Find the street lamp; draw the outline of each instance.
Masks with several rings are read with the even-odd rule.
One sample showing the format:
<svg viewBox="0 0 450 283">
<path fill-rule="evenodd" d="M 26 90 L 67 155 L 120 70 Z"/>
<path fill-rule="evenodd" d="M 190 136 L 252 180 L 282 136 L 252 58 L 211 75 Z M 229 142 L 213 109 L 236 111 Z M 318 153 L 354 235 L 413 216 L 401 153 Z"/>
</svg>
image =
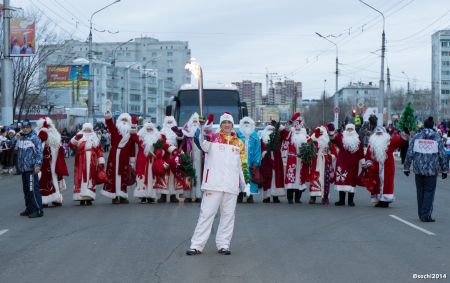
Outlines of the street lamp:
<svg viewBox="0 0 450 283">
<path fill-rule="evenodd" d="M 410 91 L 410 80 L 408 75 L 403 71 L 402 70 L 402 74 L 405 75 L 406 79 L 407 77 L 407 95 L 409 95 Z"/>
<path fill-rule="evenodd" d="M 335 85 L 334 104 L 334 124 L 335 128 L 337 128 L 339 123 L 339 116 L 338 93 L 338 47 L 336 43 L 325 37 L 320 34 L 321 33 L 315 32 L 318 36 L 326 40 L 335 46 L 336 50 L 336 65 L 335 76 L 336 74 L 335 81 Z"/>
<path fill-rule="evenodd" d="M 328 80 L 324 79 L 324 88 L 322 102 L 322 124 L 324 125 L 326 124 L 325 119 L 325 108 L 326 92 L 326 81 Z"/>
<path fill-rule="evenodd" d="M 379 84 L 380 92 L 379 91 L 378 108 L 378 126 L 382 126 L 383 125 L 384 115 L 384 69 L 385 47 L 385 17 L 383 13 L 370 5 L 361 0 L 358 1 L 365 5 L 377 12 L 382 16 L 383 20 L 382 42 L 382 46 L 381 51 L 382 51 L 381 60 L 381 76 Z"/>
<path fill-rule="evenodd" d="M 88 84 L 89 82 L 88 93 L 88 101 L 87 105 L 88 109 L 88 120 L 89 122 L 93 122 L 93 110 L 94 96 L 93 92 L 94 88 L 94 85 L 92 81 L 93 68 L 92 59 L 93 61 L 92 46 L 92 27 L 93 19 L 94 15 L 107 8 L 110 6 L 115 4 L 121 1 L 122 0 L 117 0 L 113 2 L 96 11 L 91 14 L 90 21 L 90 28 L 88 42 L 89 40 L 89 52 L 88 56 L 89 62 L 89 70 L 90 74 Z"/>
</svg>

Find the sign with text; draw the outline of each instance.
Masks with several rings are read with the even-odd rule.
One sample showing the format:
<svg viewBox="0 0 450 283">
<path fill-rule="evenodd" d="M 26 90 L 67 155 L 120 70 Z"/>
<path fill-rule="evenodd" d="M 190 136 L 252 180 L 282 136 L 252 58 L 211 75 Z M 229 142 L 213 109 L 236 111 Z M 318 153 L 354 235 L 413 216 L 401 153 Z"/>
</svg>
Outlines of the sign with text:
<svg viewBox="0 0 450 283">
<path fill-rule="evenodd" d="M 30 18 L 11 18 L 10 25 L 10 41 L 11 47 L 10 52 L 10 56 L 31 56 L 35 54 L 35 23 L 34 19 Z"/>
</svg>

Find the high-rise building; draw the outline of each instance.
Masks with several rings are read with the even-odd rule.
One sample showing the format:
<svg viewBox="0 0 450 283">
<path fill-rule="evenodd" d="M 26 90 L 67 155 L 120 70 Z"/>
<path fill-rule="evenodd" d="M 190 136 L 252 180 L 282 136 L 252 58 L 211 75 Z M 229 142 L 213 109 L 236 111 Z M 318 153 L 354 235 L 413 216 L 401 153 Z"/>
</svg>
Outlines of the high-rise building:
<svg viewBox="0 0 450 283">
<path fill-rule="evenodd" d="M 350 106 L 354 108 L 373 107 L 377 107 L 377 104 L 379 92 L 379 87 L 375 86 L 371 81 L 367 84 L 361 82 L 355 83 L 351 82 L 346 86 L 340 88 L 338 92 L 338 99 L 339 105 L 347 104 L 352 105 Z"/>
<path fill-rule="evenodd" d="M 276 82 L 273 87 L 269 87 L 267 100 L 267 104 L 271 105 L 272 104 L 280 105 L 281 104 L 287 104 L 291 105 L 291 112 L 297 112 L 301 108 L 302 98 L 302 82 L 296 82 L 292 80 L 286 80 L 282 82 Z"/>
<path fill-rule="evenodd" d="M 435 114 L 440 118 L 448 118 L 450 115 L 450 30 L 442 30 L 432 34 L 432 91 L 434 104 L 432 108 L 437 110 Z"/>
<path fill-rule="evenodd" d="M 247 103 L 248 113 L 251 118 L 256 119 L 256 110 L 257 106 L 262 104 L 262 84 L 258 82 L 253 82 L 250 80 L 245 80 L 241 82 L 236 82 L 232 83 L 238 88 L 241 102 Z"/>
</svg>

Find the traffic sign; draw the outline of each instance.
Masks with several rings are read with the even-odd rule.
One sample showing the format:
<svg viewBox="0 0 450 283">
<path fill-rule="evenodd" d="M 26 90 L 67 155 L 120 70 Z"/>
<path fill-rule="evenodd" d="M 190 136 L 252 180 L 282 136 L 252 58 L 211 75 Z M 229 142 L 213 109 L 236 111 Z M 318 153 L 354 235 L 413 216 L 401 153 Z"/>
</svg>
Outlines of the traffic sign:
<svg viewBox="0 0 450 283">
<path fill-rule="evenodd" d="M 340 108 L 338 107 L 334 107 L 334 113 L 339 113 L 340 112 Z"/>
</svg>

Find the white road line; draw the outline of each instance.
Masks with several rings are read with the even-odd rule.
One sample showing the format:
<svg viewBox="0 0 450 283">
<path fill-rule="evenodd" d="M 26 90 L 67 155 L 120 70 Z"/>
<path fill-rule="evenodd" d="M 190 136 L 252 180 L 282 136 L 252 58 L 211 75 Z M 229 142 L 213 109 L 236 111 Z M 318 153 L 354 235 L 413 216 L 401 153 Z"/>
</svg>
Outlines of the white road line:
<svg viewBox="0 0 450 283">
<path fill-rule="evenodd" d="M 432 235 L 435 236 L 436 234 L 420 227 L 405 220 L 397 216 L 393 215 L 388 215 L 391 217 L 405 224 L 422 232 L 428 235 Z"/>
<path fill-rule="evenodd" d="M 4 234 L 10 230 L 8 229 L 3 229 L 5 230 L 0 230 L 0 236 Z"/>
</svg>

